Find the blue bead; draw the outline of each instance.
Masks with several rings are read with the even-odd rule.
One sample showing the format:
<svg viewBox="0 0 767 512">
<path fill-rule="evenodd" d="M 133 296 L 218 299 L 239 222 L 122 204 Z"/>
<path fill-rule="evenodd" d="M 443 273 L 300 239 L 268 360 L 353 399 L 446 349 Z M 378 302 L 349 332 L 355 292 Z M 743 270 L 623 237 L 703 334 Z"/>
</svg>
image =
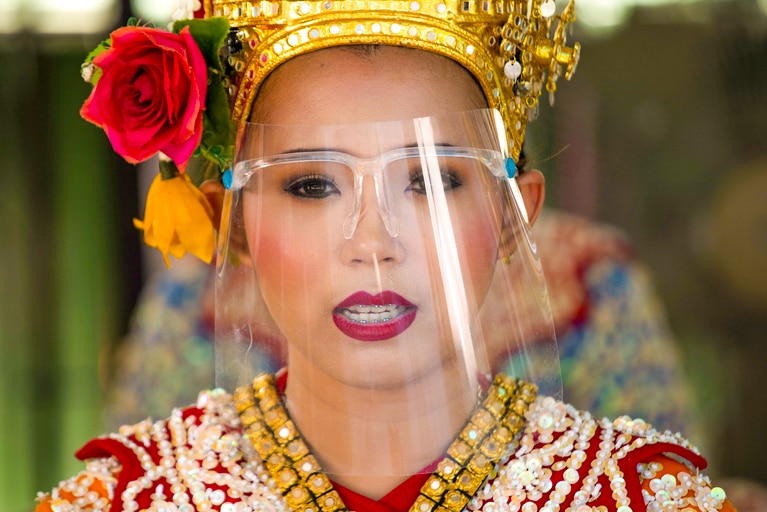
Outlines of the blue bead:
<svg viewBox="0 0 767 512">
<path fill-rule="evenodd" d="M 231 169 L 226 169 L 223 173 L 222 179 L 223 185 L 224 185 L 226 189 L 231 189 L 233 178 L 232 174 Z"/>
<path fill-rule="evenodd" d="M 517 172 L 517 167 L 515 161 L 511 158 L 507 158 L 505 161 L 506 172 L 509 179 L 511 179 L 515 177 Z"/>
</svg>

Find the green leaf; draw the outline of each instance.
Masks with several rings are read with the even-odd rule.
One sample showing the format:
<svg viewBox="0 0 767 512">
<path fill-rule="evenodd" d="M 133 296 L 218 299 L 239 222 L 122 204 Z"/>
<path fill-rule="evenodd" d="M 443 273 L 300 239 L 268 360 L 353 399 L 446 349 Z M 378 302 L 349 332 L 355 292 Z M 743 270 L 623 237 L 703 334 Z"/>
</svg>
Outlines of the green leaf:
<svg viewBox="0 0 767 512">
<path fill-rule="evenodd" d="M 208 69 L 208 89 L 206 97 L 206 108 L 203 114 L 204 131 L 199 149 L 202 155 L 223 170 L 231 165 L 234 144 L 228 100 L 222 82 L 222 77 L 224 70 L 220 57 L 220 52 L 229 32 L 229 22 L 224 16 L 205 19 L 178 20 L 174 23 L 172 29 L 173 33 L 179 33 L 184 27 L 188 27 L 191 34 L 205 58 Z"/>
<path fill-rule="evenodd" d="M 108 50 L 111 46 L 112 42 L 111 37 L 110 37 L 103 41 L 86 56 L 85 63 L 91 63 L 96 56 L 104 51 Z"/>
<path fill-rule="evenodd" d="M 173 161 L 160 158 L 159 161 L 159 171 L 163 180 L 171 179 L 179 175 L 179 171 L 177 166 Z"/>
<path fill-rule="evenodd" d="M 190 178 L 197 188 L 204 182 L 208 180 L 220 180 L 220 172 L 219 168 L 215 163 L 208 159 L 198 155 L 192 158 L 188 163 L 185 172 Z"/>
<path fill-rule="evenodd" d="M 95 86 L 102 75 L 102 70 L 98 67 L 93 65 L 93 61 L 97 55 L 111 48 L 112 41 L 111 40 L 111 36 L 95 47 L 86 57 L 81 67 L 81 69 L 88 67 L 93 67 L 92 75 L 88 81 L 91 85 Z"/>
<path fill-rule="evenodd" d="M 223 169 L 231 165 L 232 154 L 234 145 L 233 130 L 228 101 L 220 76 L 213 75 L 208 88 L 206 103 L 206 109 L 203 115 L 204 130 L 201 145 L 201 150 L 204 156 L 215 162 Z"/>
<path fill-rule="evenodd" d="M 215 17 L 206 19 L 195 19 L 181 20 L 174 22 L 172 32 L 179 33 L 183 28 L 188 26 L 191 34 L 197 44 L 203 55 L 209 68 L 222 72 L 223 68 L 220 59 L 219 52 L 224 43 L 229 30 L 229 23 L 227 19 L 223 17 Z"/>
</svg>

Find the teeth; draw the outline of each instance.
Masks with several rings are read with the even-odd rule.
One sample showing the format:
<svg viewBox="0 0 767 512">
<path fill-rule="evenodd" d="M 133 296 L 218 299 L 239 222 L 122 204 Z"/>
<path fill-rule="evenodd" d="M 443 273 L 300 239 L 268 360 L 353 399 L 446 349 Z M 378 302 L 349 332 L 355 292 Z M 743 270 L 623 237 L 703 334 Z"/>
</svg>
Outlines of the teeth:
<svg viewBox="0 0 767 512">
<path fill-rule="evenodd" d="M 342 314 L 348 319 L 353 322 L 362 324 L 369 323 L 376 323 L 385 322 L 397 317 L 407 309 L 407 307 L 391 304 L 385 305 L 356 305 L 342 310 Z"/>
</svg>

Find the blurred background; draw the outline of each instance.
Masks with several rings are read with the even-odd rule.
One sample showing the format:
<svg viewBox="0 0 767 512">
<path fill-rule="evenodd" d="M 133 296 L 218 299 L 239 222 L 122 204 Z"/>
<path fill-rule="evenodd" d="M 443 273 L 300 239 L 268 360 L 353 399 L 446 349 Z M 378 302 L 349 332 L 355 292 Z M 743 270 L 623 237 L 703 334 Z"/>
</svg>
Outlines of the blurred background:
<svg viewBox="0 0 767 512">
<path fill-rule="evenodd" d="M 527 146 L 534 164 L 548 176 L 548 205 L 617 226 L 629 235 L 639 257 L 653 272 L 654 283 L 664 303 L 711 437 L 712 474 L 725 477 L 744 477 L 767 485 L 767 198 L 767 0 L 579 0 L 576 38 L 584 47 L 580 67 L 571 83 L 560 83 L 556 109 L 542 108 L 540 120 L 531 125 Z M 81 468 L 71 455 L 82 443 L 101 432 L 104 389 L 111 373 L 110 357 L 124 335 L 142 284 L 157 268 L 157 258 L 144 255 L 130 219 L 140 215 L 138 172 L 114 155 L 102 131 L 79 119 L 78 110 L 91 88 L 80 79 L 79 66 L 90 49 L 131 15 L 164 24 L 175 8 L 175 0 L 0 0 L 0 248 L 0 372 L 0 511 L 28 512 L 37 491 L 48 489 Z"/>
</svg>

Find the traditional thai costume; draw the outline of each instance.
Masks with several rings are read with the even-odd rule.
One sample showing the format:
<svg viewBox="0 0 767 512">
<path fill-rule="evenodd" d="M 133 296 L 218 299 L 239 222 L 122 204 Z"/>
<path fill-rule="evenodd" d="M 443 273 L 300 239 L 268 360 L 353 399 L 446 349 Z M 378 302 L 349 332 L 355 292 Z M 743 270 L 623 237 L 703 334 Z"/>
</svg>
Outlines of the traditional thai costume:
<svg viewBox="0 0 767 512">
<path fill-rule="evenodd" d="M 208 99 L 199 153 L 221 166 L 224 195 L 216 261 L 216 381 L 221 389 L 201 394 L 196 407 L 176 410 L 167 420 L 144 422 L 88 443 L 77 455 L 87 461 L 87 470 L 40 498 L 39 511 L 339 511 L 614 511 L 732 510 L 723 492 L 700 474 L 706 462 L 684 438 L 630 419 L 598 420 L 561 402 L 561 381 L 551 310 L 516 166 L 527 122 L 535 117 L 543 88 L 553 95 L 559 76 L 570 77 L 578 61 L 579 45 L 567 47 L 565 29 L 575 16 L 572 1 L 558 13 L 553 0 L 455 1 L 381 1 L 327 0 L 243 2 L 208 0 L 203 21 L 176 24 L 182 46 L 194 37 L 208 62 Z M 488 107 L 457 112 L 450 108 L 414 119 L 399 119 L 389 113 L 332 124 L 285 124 L 261 122 L 253 106 L 266 79 L 282 64 L 331 47 L 348 46 L 372 59 L 370 45 L 402 47 L 434 53 L 459 63 L 480 85 Z M 156 203 L 139 226 L 164 253 L 202 252 L 206 245 L 183 223 L 169 229 Z M 287 346 L 287 369 L 276 376 L 259 374 L 263 355 L 252 347 Z M 215 101 L 220 91 L 229 95 L 232 117 L 238 123 L 234 144 L 216 145 L 224 130 Z M 157 181 L 190 180 L 189 164 L 171 157 Z M 104 68 L 93 94 L 103 87 L 109 70 Z M 223 38 L 219 29 L 223 17 L 232 28 Z M 187 155 L 183 139 L 173 154 Z M 132 85 L 146 92 L 143 75 Z M 95 67 L 115 56 L 94 58 Z M 313 84 L 301 82 L 296 90 L 309 90 Z M 383 495 L 380 482 L 392 483 Z M 189 204 L 173 196 L 173 205 Z M 349 99 L 366 97 L 354 90 Z"/>
</svg>

